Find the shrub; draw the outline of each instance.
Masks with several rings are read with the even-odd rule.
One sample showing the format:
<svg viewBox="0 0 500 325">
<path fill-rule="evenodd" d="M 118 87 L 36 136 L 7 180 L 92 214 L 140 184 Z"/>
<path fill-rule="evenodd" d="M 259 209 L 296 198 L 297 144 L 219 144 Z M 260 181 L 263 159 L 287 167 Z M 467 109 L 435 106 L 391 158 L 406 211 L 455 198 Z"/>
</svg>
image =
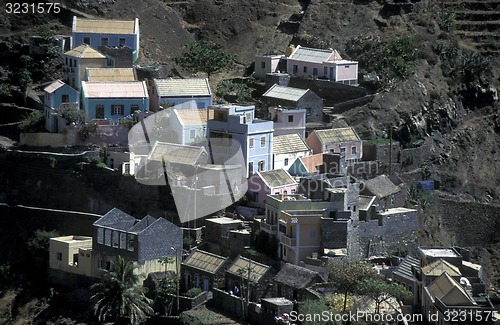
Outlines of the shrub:
<svg viewBox="0 0 500 325">
<path fill-rule="evenodd" d="M 42 131 L 44 127 L 45 119 L 44 115 L 41 111 L 35 110 L 30 113 L 23 118 L 20 122 L 18 126 L 19 130 L 22 132 L 35 132 Z"/>
<path fill-rule="evenodd" d="M 193 287 L 186 292 L 186 296 L 192 298 L 197 297 L 202 291 L 201 289 L 197 287 Z"/>
</svg>

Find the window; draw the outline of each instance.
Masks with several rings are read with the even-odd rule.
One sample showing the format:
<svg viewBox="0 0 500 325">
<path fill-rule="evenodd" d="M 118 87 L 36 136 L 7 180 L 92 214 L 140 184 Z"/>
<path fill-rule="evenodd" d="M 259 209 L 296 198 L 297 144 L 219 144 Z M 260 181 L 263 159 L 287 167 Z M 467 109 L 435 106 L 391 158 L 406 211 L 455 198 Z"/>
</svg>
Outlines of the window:
<svg viewBox="0 0 500 325">
<path fill-rule="evenodd" d="M 124 105 L 112 105 L 112 111 L 113 115 L 124 115 Z"/>
<path fill-rule="evenodd" d="M 293 115 L 289 115 L 288 118 L 288 122 L 290 123 L 294 121 L 294 116 Z"/>
<path fill-rule="evenodd" d="M 127 246 L 127 250 L 130 251 L 134 251 L 134 249 L 135 243 L 133 235 L 129 235 L 128 237 Z"/>
<path fill-rule="evenodd" d="M 306 73 L 307 73 L 307 66 L 304 66 L 303 68 L 303 72 Z"/>
<path fill-rule="evenodd" d="M 120 233 L 120 249 L 126 249 L 126 234 L 124 233 Z"/>
<path fill-rule="evenodd" d="M 106 270 L 109 270 L 107 271 L 111 270 L 111 263 L 112 262 L 108 261 L 106 263 Z"/>
<path fill-rule="evenodd" d="M 266 146 L 266 138 L 265 136 L 261 136 L 260 141 L 260 146 L 261 148 Z"/>
<path fill-rule="evenodd" d="M 249 138 L 249 148 L 253 148 L 254 146 L 254 139 L 253 138 Z"/>
<path fill-rule="evenodd" d="M 313 68 L 313 76 L 315 76 L 315 78 L 318 74 L 318 69 L 317 68 Z"/>
<path fill-rule="evenodd" d="M 265 62 L 261 62 L 261 69 L 265 69 L 266 67 L 266 66 Z"/>
<path fill-rule="evenodd" d="M 60 252 L 56 252 L 56 258 L 58 261 L 62 261 L 62 253 Z"/>
<path fill-rule="evenodd" d="M 249 175 L 252 175 L 254 173 L 253 166 L 253 162 L 249 162 L 248 167 Z"/>
<path fill-rule="evenodd" d="M 345 66 L 346 69 L 351 67 L 348 65 Z"/>
<path fill-rule="evenodd" d="M 64 103 L 69 102 L 69 95 L 65 94 L 63 94 L 62 97 L 62 102 Z"/>
<path fill-rule="evenodd" d="M 130 107 L 131 109 L 130 113 L 132 114 L 133 113 L 136 111 L 140 110 L 139 107 L 140 106 L 136 104 L 132 104 Z"/>
<path fill-rule="evenodd" d="M 68 63 L 68 57 L 65 57 L 65 64 L 67 67 Z"/>
<path fill-rule="evenodd" d="M 120 38 L 119 41 L 119 45 L 121 46 L 125 46 L 126 44 L 126 39 L 124 38 Z"/>
<path fill-rule="evenodd" d="M 297 65 L 293 65 L 293 73 L 297 73 L 298 71 L 298 66 Z"/>
<path fill-rule="evenodd" d="M 117 231 L 113 231 L 112 234 L 112 247 L 118 248 L 119 246 L 119 232 Z"/>
<path fill-rule="evenodd" d="M 103 244 L 104 240 L 104 229 L 102 228 L 98 228 L 97 231 L 97 243 L 99 244 Z"/>
<path fill-rule="evenodd" d="M 88 44 L 86 45 L 91 45 L 90 42 L 90 37 L 84 37 L 83 39 L 83 43 Z"/>
<path fill-rule="evenodd" d="M 345 155 L 346 149 L 347 148 L 342 148 L 344 147 L 340 148 L 340 153 L 341 155 Z"/>
<path fill-rule="evenodd" d="M 289 160 L 290 159 L 286 158 L 284 160 L 284 166 L 288 166 Z"/>
<path fill-rule="evenodd" d="M 111 246 L 111 235 L 112 231 L 109 229 L 105 229 L 105 237 L 104 244 L 107 246 Z"/>
<path fill-rule="evenodd" d="M 352 155 L 356 155 L 357 153 L 357 149 L 354 145 L 351 149 L 351 153 Z"/>
<path fill-rule="evenodd" d="M 312 230 L 311 232 L 310 230 L 310 238 L 315 238 L 316 236 L 316 231 Z"/>
<path fill-rule="evenodd" d="M 193 129 L 191 130 L 190 131 L 190 139 L 194 139 L 196 135 L 196 131 Z"/>
<path fill-rule="evenodd" d="M 259 171 L 264 171 L 265 167 L 265 162 L 264 160 L 260 160 L 258 166 L 259 164 Z"/>
<path fill-rule="evenodd" d="M 101 46 L 108 46 L 109 40 L 107 37 L 103 37 L 101 40 Z"/>
<path fill-rule="evenodd" d="M 104 117 L 104 106 L 102 105 L 96 105 L 96 118 L 99 119 L 103 119 Z"/>
<path fill-rule="evenodd" d="M 328 67 L 326 66 L 324 66 L 324 75 L 327 75 L 328 73 Z"/>
</svg>

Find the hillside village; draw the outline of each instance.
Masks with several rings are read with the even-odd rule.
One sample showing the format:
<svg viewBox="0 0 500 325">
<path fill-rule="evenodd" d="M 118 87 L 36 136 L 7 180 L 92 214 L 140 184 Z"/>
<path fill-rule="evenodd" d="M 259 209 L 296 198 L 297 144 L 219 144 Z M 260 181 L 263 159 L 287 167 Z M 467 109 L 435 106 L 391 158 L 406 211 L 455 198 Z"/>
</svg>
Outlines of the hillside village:
<svg viewBox="0 0 500 325">
<path fill-rule="evenodd" d="M 20 144 L 30 148 L 94 146 L 101 149 L 102 167 L 146 185 L 168 185 L 177 210 L 177 218 L 131 215 L 115 207 L 91 223 L 92 237 L 76 233 L 50 238 L 48 282 L 70 290 L 93 287 L 120 265 L 120 259 L 133 263 L 136 274 L 143 274 L 147 297 L 154 301 L 146 321 L 177 323 L 198 317 L 196 313 L 205 307 L 249 324 L 282 324 L 309 323 L 307 319 L 293 318 L 311 301 L 323 302 L 332 295 L 355 294 L 351 311 L 393 315 L 394 321 L 403 314 L 409 323 L 451 324 L 450 314 L 467 315 L 466 321 L 492 322 L 500 319 L 490 287 L 494 287 L 479 263 L 470 258 L 470 252 L 458 247 L 428 247 L 419 245 L 418 236 L 427 198 L 440 187 L 440 183 L 426 176 L 405 183 L 398 175 L 398 170 L 420 153 L 414 148 L 401 148 L 391 136 L 366 142 L 341 115 L 349 107 L 364 103 L 373 93 L 358 85 L 375 77 L 358 74 L 358 61 L 343 58 L 335 49 L 320 49 L 297 45 L 283 49 L 283 54 L 255 56 L 254 79 L 264 89 L 257 103 L 219 103 L 207 78 L 157 78 L 154 69 L 135 69 L 140 52 L 139 19 L 127 21 L 86 19 L 74 16 L 71 36 L 59 39 L 62 53 L 62 79 L 53 81 L 43 89 L 44 132 L 21 134 Z M 374 273 L 371 277 L 384 283 L 400 286 L 405 293 L 357 294 L 355 288 L 343 289 L 334 270 L 344 263 L 360 263 Z M 342 105 L 327 105 L 336 94 L 344 99 Z M 161 291 L 166 282 L 172 289 Z M 339 315 L 347 310 L 334 309 Z"/>
</svg>

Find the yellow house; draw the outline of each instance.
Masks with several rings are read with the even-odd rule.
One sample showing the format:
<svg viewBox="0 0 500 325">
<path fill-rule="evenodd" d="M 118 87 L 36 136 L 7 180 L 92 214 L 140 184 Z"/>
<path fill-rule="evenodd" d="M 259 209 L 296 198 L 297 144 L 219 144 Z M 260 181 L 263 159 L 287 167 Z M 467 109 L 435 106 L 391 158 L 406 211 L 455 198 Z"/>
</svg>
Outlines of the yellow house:
<svg viewBox="0 0 500 325">
<path fill-rule="evenodd" d="M 327 210 L 287 210 L 281 212 L 279 224 L 280 256 L 282 260 L 298 265 L 300 261 L 315 253 L 319 253 L 321 248 L 321 220 Z"/>
<path fill-rule="evenodd" d="M 88 276 L 94 276 L 92 269 L 92 237 L 82 236 L 64 236 L 60 237 L 55 237 L 50 239 L 49 253 L 50 251 L 49 265 L 51 269 L 60 270 L 65 272 Z"/>
</svg>

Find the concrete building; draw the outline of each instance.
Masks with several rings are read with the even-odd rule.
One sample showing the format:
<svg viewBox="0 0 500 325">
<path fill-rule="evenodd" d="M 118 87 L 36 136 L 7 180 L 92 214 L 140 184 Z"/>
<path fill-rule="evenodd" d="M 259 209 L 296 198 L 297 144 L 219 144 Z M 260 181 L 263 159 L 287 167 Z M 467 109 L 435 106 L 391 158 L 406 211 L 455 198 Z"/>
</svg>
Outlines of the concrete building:
<svg viewBox="0 0 500 325">
<path fill-rule="evenodd" d="M 207 244 L 207 250 L 218 255 L 234 258 L 245 248 L 250 246 L 250 232 L 245 227 L 244 223 L 240 220 L 236 220 L 225 217 L 220 218 L 214 218 L 206 219 L 205 237 Z"/>
<path fill-rule="evenodd" d="M 209 148 L 213 159 L 213 163 L 218 164 L 243 164 L 247 169 L 246 178 L 252 175 L 257 171 L 268 171 L 272 169 L 273 127 L 273 122 L 254 118 L 254 114 L 255 106 L 243 106 L 227 104 L 212 106 L 214 110 L 214 118 L 208 120 Z M 233 161 L 241 151 L 244 161 Z"/>
<path fill-rule="evenodd" d="M 345 174 L 345 163 L 340 154 L 319 153 L 319 154 L 310 155 L 306 156 L 306 155 L 299 157 L 288 167 L 288 172 L 293 176 L 304 177 L 319 174 L 323 174 L 327 173 L 334 174 Z"/>
<path fill-rule="evenodd" d="M 84 109 L 86 117 L 90 120 L 107 120 L 113 123 L 117 123 L 121 119 L 137 111 L 146 112 L 149 107 L 149 97 L 146 86 L 145 81 L 119 82 L 90 82 L 82 81 L 82 108 Z"/>
<path fill-rule="evenodd" d="M 139 29 L 139 19 L 137 18 L 125 21 L 121 20 L 87 19 L 73 16 L 72 31 L 72 48 L 76 47 L 82 44 L 87 44 L 95 48 L 102 46 L 124 47 L 128 47 L 132 49 L 132 59 L 134 63 L 137 60 L 140 48 L 139 43 L 140 34 Z"/>
<path fill-rule="evenodd" d="M 275 84 L 263 94 L 261 100 L 269 107 L 282 106 L 288 108 L 292 108 L 304 110 L 306 111 L 306 122 L 321 122 L 323 118 L 323 106 L 324 108 L 323 100 L 312 91 L 308 89 L 304 89 L 282 86 Z"/>
<path fill-rule="evenodd" d="M 274 122 L 274 136 L 280 136 L 284 135 L 297 134 L 303 139 L 305 139 L 306 113 L 306 109 L 295 109 L 276 107 L 269 107 L 269 119 Z"/>
<path fill-rule="evenodd" d="M 44 88 L 44 105 L 45 127 L 47 131 L 57 133 L 62 131 L 61 123 L 59 117 L 59 113 L 58 109 L 64 104 L 73 104 L 78 110 L 80 101 L 80 95 L 78 91 L 60 80 L 57 80 Z"/>
<path fill-rule="evenodd" d="M 246 300 L 255 302 L 262 298 L 272 295 L 270 291 L 272 279 L 275 274 L 270 266 L 265 265 L 241 256 L 238 256 L 232 263 L 226 273 L 226 289 L 233 292 L 233 294 L 239 297 L 243 296 Z M 247 290 L 243 290 L 243 287 L 250 288 L 250 294 L 247 298 Z"/>
<path fill-rule="evenodd" d="M 315 284 L 321 283 L 325 282 L 319 273 L 309 269 L 294 264 L 286 263 L 273 279 L 275 286 L 275 291 L 274 293 L 276 297 L 283 297 L 292 301 L 303 301 L 309 298 L 312 295 L 308 292 L 308 288 Z"/>
<path fill-rule="evenodd" d="M 221 256 L 208 252 L 196 249 L 185 259 L 181 266 L 182 282 L 185 291 L 186 291 L 194 287 L 200 288 L 204 291 L 208 291 L 214 288 L 225 288 L 225 273 L 230 263 L 229 258 Z"/>
<path fill-rule="evenodd" d="M 165 107 L 178 105 L 192 101 L 194 101 L 194 108 L 207 108 L 213 104 L 213 95 L 207 78 L 197 78 L 177 79 L 170 78 L 166 79 L 153 79 L 150 90 L 151 102 L 151 110 L 156 111 L 161 106 Z"/>
<path fill-rule="evenodd" d="M 80 90 L 81 88 L 81 83 L 84 79 L 86 68 L 106 68 L 108 65 L 106 57 L 89 45 L 85 44 L 82 44 L 68 51 L 63 54 L 63 80 L 75 89 Z"/>
<path fill-rule="evenodd" d="M 255 70 L 254 74 L 255 78 L 259 80 L 264 81 L 267 73 L 275 73 L 279 71 L 280 62 L 284 62 L 285 56 L 283 55 L 260 55 L 255 57 Z"/>
<path fill-rule="evenodd" d="M 191 145 L 201 143 L 207 141 L 207 121 L 214 118 L 214 109 L 202 108 L 200 109 L 173 109 L 169 119 L 168 120 L 168 132 L 172 133 L 166 135 L 171 142 L 186 145 Z"/>
<path fill-rule="evenodd" d="M 362 141 L 355 131 L 351 126 L 347 128 L 341 128 L 322 130 L 316 130 L 309 134 L 306 140 L 307 145 L 312 149 L 314 154 L 327 152 L 332 153 L 339 153 L 344 156 L 346 162 L 355 162 L 361 160 L 363 156 L 362 151 Z"/>
<path fill-rule="evenodd" d="M 136 73 L 134 68 L 86 68 L 85 72 L 84 81 L 95 82 L 122 82 L 137 81 Z"/>
<path fill-rule="evenodd" d="M 262 172 L 258 171 L 249 178 L 248 183 L 248 190 L 251 200 L 250 204 L 256 206 L 263 208 L 265 207 L 265 200 L 267 195 L 272 194 L 294 194 L 297 190 L 297 182 L 292 178 L 288 172 L 283 169 L 278 169 Z"/>
<path fill-rule="evenodd" d="M 299 46 L 296 48 L 290 47 L 287 52 L 287 72 L 290 74 L 308 76 L 315 78 L 323 78 L 332 81 L 342 83 L 349 85 L 354 85 L 358 83 L 358 62 L 349 60 L 344 60 L 336 50 L 331 49 L 325 50 L 303 47 Z"/>
<path fill-rule="evenodd" d="M 308 147 L 304 140 L 297 134 L 290 134 L 286 135 L 278 136 L 275 135 L 273 139 L 273 169 L 280 169 L 282 168 L 286 170 L 290 168 L 290 167 L 297 158 L 302 157 L 310 156 L 312 154 L 312 150 Z"/>
<path fill-rule="evenodd" d="M 49 269 L 58 270 L 69 273 L 92 277 L 96 276 L 95 271 L 92 267 L 92 237 L 80 236 L 64 236 L 51 238 L 49 242 Z"/>
</svg>

